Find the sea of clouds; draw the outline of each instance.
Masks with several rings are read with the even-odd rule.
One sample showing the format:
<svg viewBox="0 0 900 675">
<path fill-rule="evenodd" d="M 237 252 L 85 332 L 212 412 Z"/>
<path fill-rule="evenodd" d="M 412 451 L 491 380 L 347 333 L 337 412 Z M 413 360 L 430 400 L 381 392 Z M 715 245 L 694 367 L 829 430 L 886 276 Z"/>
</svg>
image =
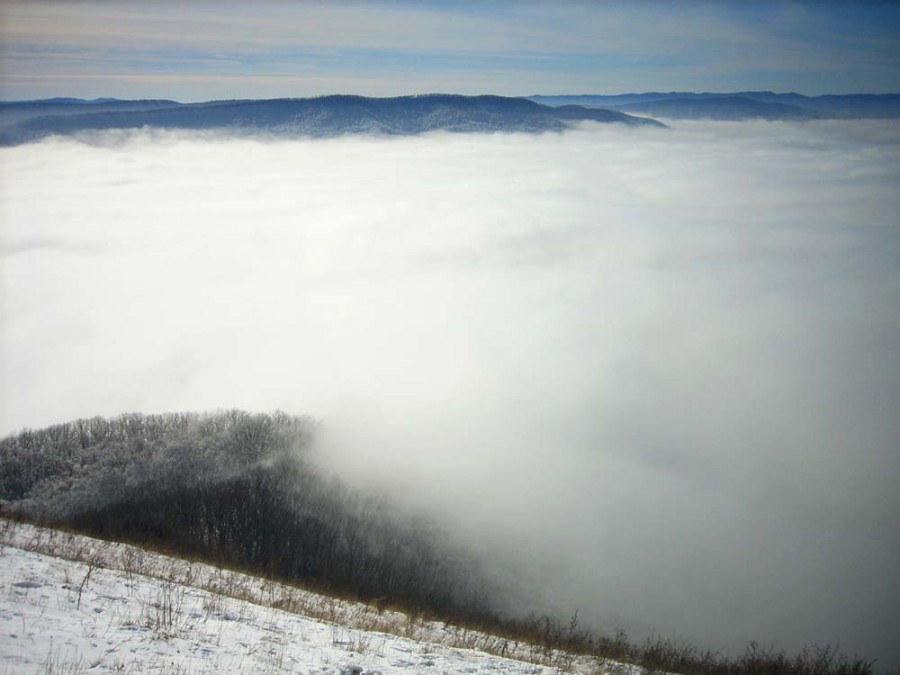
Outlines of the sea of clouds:
<svg viewBox="0 0 900 675">
<path fill-rule="evenodd" d="M 312 414 L 324 423 L 321 461 L 350 481 L 390 492 L 413 509 L 425 510 L 485 553 L 493 573 L 517 578 L 509 600 L 517 610 L 550 608 L 602 627 L 683 636 L 706 647 L 736 649 L 753 639 L 786 647 L 840 641 L 842 649 L 899 664 L 900 494 L 900 124 L 894 122 L 680 123 L 671 131 L 590 125 L 559 135 L 429 135 L 414 138 L 263 141 L 141 132 L 45 142 L 0 150 L 0 434 L 94 415 L 227 408 Z"/>
</svg>

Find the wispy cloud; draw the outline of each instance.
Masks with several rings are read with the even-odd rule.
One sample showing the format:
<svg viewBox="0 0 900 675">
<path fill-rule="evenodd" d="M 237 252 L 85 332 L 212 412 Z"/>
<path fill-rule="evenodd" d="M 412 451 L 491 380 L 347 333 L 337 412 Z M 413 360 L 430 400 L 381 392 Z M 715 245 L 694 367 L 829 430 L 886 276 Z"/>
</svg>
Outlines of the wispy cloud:
<svg viewBox="0 0 900 675">
<path fill-rule="evenodd" d="M 190 3 L 12 2 L 1 9 L 7 96 L 26 91 L 28 75 L 78 75 L 81 66 L 92 65 L 96 74 L 128 72 L 137 77 L 165 73 L 188 76 L 236 74 L 264 77 L 286 75 L 285 69 L 307 74 L 314 80 L 370 78 L 366 93 L 409 91 L 408 80 L 427 80 L 426 90 L 512 94 L 690 89 L 721 90 L 780 87 L 807 93 L 896 90 L 900 48 L 894 38 L 900 15 L 885 4 L 853 11 L 838 3 L 677 3 L 498 3 L 482 4 L 381 2 L 377 3 L 266 3 L 250 6 L 237 3 Z M 191 100 L 211 97 L 219 90 L 196 87 Z M 239 96 L 261 96 L 248 81 Z M 311 85 L 300 94 L 326 93 Z M 146 95 L 173 95 L 160 90 Z M 110 86 L 121 87 L 119 80 L 111 79 Z"/>
</svg>

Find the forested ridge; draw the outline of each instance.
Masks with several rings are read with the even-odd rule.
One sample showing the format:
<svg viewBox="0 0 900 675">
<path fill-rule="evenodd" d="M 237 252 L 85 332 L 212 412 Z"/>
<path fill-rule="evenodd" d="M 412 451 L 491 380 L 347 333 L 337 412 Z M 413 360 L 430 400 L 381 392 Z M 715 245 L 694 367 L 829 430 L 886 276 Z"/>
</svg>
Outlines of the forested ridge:
<svg viewBox="0 0 900 675">
<path fill-rule="evenodd" d="M 245 569 L 344 595 L 469 619 L 487 614 L 485 591 L 473 561 L 442 544 L 438 533 L 423 521 L 401 516 L 383 499 L 353 491 L 319 470 L 306 457 L 318 425 L 306 417 L 229 411 L 207 414 L 123 415 L 114 419 L 91 418 L 20 433 L 0 441 L 0 505 L 5 514 L 51 525 L 62 525 L 100 537 L 138 543 Z"/>
<path fill-rule="evenodd" d="M 264 100 L 231 100 L 186 104 L 169 101 L 137 101 L 58 103 L 44 101 L 0 103 L 0 145 L 17 145 L 55 135 L 65 136 L 114 130 L 141 129 L 204 131 L 239 135 L 256 134 L 285 138 L 330 137 L 351 134 L 373 134 L 381 136 L 412 135 L 436 131 L 471 133 L 498 132 L 536 133 L 567 130 L 574 122 L 585 121 L 665 128 L 661 122 L 621 112 L 576 106 L 548 107 L 524 98 L 485 95 L 477 96 L 427 94 L 423 95 L 380 98 L 346 95 Z"/>
<path fill-rule="evenodd" d="M 616 672 L 618 662 L 637 664 L 644 673 L 667 672 L 703 675 L 872 675 L 873 661 L 845 657 L 832 647 L 805 649 L 794 657 L 751 643 L 744 654 L 735 658 L 699 649 L 683 641 L 650 637 L 642 644 L 632 643 L 621 630 L 612 636 L 598 636 L 577 626 L 577 613 L 568 623 L 548 617 L 515 618 L 498 614 L 489 602 L 498 591 L 487 583 L 474 558 L 441 538 L 441 533 L 425 521 L 400 514 L 385 499 L 355 491 L 319 470 L 309 457 L 318 426 L 312 419 L 284 414 L 254 414 L 234 410 L 214 413 L 128 414 L 111 419 L 96 417 L 19 433 L 0 440 L 0 515 L 69 528 L 106 539 L 123 541 L 244 570 L 332 594 L 483 629 L 506 638 L 531 644 L 549 659 L 575 653 L 596 656 L 599 669 Z"/>
</svg>

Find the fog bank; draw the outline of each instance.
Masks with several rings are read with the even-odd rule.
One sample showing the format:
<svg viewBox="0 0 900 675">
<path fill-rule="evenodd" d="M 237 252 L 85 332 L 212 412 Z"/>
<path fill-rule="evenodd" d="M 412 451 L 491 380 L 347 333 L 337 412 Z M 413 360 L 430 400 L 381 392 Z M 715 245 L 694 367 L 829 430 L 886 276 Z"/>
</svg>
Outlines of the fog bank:
<svg viewBox="0 0 900 675">
<path fill-rule="evenodd" d="M 322 459 L 349 480 L 392 491 L 415 508 L 426 508 L 483 549 L 502 548 L 499 565 L 527 583 L 515 607 L 575 611 L 600 627 L 683 636 L 707 648 L 741 648 L 750 638 L 790 648 L 828 641 L 896 667 L 900 560 L 900 447 L 900 221 L 900 126 L 895 122 L 681 123 L 669 132 L 589 125 L 561 135 L 431 135 L 417 138 L 265 142 L 153 134 L 112 134 L 85 142 L 55 141 L 0 150 L 0 431 L 6 433 L 86 416 L 235 407 L 316 415 L 327 429 Z"/>
</svg>

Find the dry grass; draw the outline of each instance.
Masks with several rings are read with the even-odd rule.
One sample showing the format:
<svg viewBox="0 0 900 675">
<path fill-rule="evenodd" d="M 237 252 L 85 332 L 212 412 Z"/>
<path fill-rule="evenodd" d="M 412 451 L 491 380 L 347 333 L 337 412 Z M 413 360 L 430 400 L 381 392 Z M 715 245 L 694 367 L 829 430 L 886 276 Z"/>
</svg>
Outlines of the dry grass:
<svg viewBox="0 0 900 675">
<path fill-rule="evenodd" d="M 142 622 L 164 639 L 184 633 L 184 626 L 178 626 L 176 617 L 183 615 L 184 586 L 190 586 L 210 592 L 202 610 L 209 616 L 226 612 L 229 598 L 244 601 L 273 610 L 289 612 L 332 624 L 334 642 L 350 652 L 361 654 L 380 649 L 377 634 L 405 637 L 422 643 L 425 650 L 434 645 L 479 651 L 549 667 L 560 673 L 589 673 L 593 675 L 632 675 L 670 672 L 688 675 L 871 675 L 873 663 L 863 659 L 846 659 L 833 647 L 806 649 L 792 658 L 775 649 L 763 649 L 752 643 L 741 657 L 730 658 L 670 639 L 653 638 L 640 645 L 630 642 L 627 635 L 621 631 L 610 637 L 597 638 L 578 628 L 577 615 L 566 625 L 542 616 L 501 625 L 494 631 L 454 625 L 386 607 L 384 603 L 367 604 L 320 594 L 300 587 L 204 563 L 170 557 L 132 545 L 103 541 L 64 531 L 39 527 L 0 518 L 0 557 L 5 545 L 86 564 L 88 569 L 78 585 L 68 584 L 80 597 L 94 569 L 107 568 L 123 572 L 129 580 L 138 575 L 163 581 L 155 597 L 143 598 Z M 81 672 L 85 664 L 68 663 L 62 656 L 47 663 L 46 673 Z M 278 661 L 278 648 L 272 649 L 273 664 Z"/>
</svg>

